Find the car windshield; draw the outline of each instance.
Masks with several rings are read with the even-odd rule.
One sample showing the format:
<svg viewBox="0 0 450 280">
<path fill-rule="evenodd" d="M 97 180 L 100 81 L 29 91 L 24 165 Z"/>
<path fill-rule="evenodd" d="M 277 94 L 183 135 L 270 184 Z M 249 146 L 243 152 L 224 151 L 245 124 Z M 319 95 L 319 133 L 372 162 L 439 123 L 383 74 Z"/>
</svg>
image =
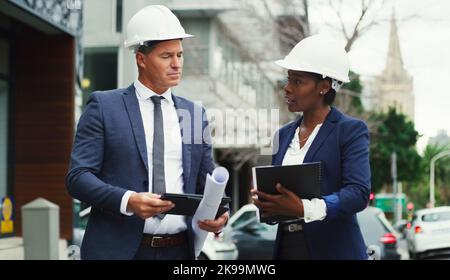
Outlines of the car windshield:
<svg viewBox="0 0 450 280">
<path fill-rule="evenodd" d="M 231 227 L 236 230 L 241 229 L 250 225 L 255 228 L 258 228 L 258 230 L 263 231 L 273 231 L 277 229 L 277 226 L 273 225 L 269 225 L 264 223 L 260 223 L 254 210 L 250 210 L 252 211 L 247 211 L 243 213 L 232 223 Z"/>
<path fill-rule="evenodd" d="M 244 224 L 247 224 L 249 220 L 254 219 L 256 219 L 256 211 L 247 211 L 243 213 L 232 223 L 231 227 L 233 228 L 237 228 Z"/>
<path fill-rule="evenodd" d="M 431 222 L 446 221 L 450 220 L 450 211 L 446 212 L 438 212 L 434 213 L 426 214 L 422 216 L 422 221 L 425 222 Z"/>
</svg>

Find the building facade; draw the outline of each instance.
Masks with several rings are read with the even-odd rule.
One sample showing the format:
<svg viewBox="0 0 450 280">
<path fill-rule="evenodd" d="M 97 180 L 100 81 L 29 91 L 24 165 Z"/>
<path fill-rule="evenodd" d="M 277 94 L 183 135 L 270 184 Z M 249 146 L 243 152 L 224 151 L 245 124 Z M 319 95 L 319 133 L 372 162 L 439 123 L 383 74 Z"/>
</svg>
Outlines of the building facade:
<svg viewBox="0 0 450 280">
<path fill-rule="evenodd" d="M 21 235 L 21 206 L 39 197 L 46 199 L 60 206 L 60 233 L 62 238 L 72 239 L 72 200 L 65 188 L 64 179 L 67 171 L 73 137 L 75 98 L 77 90 L 77 79 L 82 62 L 81 49 L 77 39 L 81 35 L 82 13 L 82 1 L 76 0 L 65 1 L 59 0 L 48 1 L 30 0 L 2 0 L 0 4 L 0 198 L 8 197 L 5 201 L 13 201 L 13 231 L 4 230 L 0 236 Z"/>
</svg>

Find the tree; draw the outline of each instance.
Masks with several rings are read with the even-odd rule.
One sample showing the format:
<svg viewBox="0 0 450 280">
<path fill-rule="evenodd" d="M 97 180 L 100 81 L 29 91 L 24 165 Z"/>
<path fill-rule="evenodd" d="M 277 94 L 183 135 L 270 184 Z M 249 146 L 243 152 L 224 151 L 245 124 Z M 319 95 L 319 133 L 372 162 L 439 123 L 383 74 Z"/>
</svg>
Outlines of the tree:
<svg viewBox="0 0 450 280">
<path fill-rule="evenodd" d="M 392 181 L 391 170 L 391 155 L 394 151 L 397 155 L 397 159 L 398 181 L 403 181 L 406 186 L 419 181 L 422 176 L 424 171 L 420 156 L 417 152 L 415 146 L 419 136 L 418 132 L 415 130 L 414 125 L 411 121 L 407 120 L 406 116 L 397 112 L 395 108 L 390 108 L 387 114 L 374 114 L 371 118 L 372 121 L 379 123 L 378 127 L 372 131 L 371 136 L 370 157 L 372 172 L 372 188 L 375 193 L 383 189 L 387 191 L 391 185 Z"/>
<path fill-rule="evenodd" d="M 335 105 L 343 111 L 348 114 L 355 116 L 362 117 L 364 112 L 364 108 L 361 99 L 361 95 L 363 88 L 360 78 L 359 74 L 352 71 L 350 71 L 349 75 L 350 79 L 349 83 L 344 84 L 337 94 L 336 101 Z"/>
<path fill-rule="evenodd" d="M 416 208 L 424 208 L 429 200 L 429 194 L 430 188 L 429 183 L 430 177 L 430 163 L 432 158 L 440 152 L 450 149 L 450 145 L 444 146 L 437 146 L 428 144 L 425 148 L 422 161 L 421 163 L 423 172 L 421 180 L 412 185 L 406 190 L 409 197 L 416 204 Z M 437 161 L 435 165 L 435 183 L 436 189 L 435 191 L 436 205 L 448 205 L 450 201 L 450 157 L 446 157 Z"/>
</svg>

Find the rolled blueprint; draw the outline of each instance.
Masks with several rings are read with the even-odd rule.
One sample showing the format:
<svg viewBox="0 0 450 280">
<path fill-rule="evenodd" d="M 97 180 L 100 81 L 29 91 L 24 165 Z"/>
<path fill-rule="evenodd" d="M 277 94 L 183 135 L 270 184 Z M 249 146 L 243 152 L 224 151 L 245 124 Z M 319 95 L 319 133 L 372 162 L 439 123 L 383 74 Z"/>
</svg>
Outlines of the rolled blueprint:
<svg viewBox="0 0 450 280">
<path fill-rule="evenodd" d="M 206 239 L 208 232 L 203 230 L 198 227 L 198 221 L 209 220 L 214 220 L 221 202 L 229 176 L 228 171 L 223 167 L 216 167 L 211 175 L 207 174 L 204 191 L 203 197 L 193 217 L 192 224 L 194 232 L 195 238 L 194 246 L 195 248 L 195 256 L 197 257 L 200 253 Z"/>
</svg>

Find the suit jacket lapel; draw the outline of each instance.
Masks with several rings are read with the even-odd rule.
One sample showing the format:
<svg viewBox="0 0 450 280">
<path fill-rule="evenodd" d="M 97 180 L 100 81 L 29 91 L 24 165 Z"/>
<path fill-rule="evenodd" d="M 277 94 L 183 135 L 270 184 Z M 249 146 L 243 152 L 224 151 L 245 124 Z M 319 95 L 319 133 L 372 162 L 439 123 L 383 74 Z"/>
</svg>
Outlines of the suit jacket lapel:
<svg viewBox="0 0 450 280">
<path fill-rule="evenodd" d="M 331 109 L 317 135 L 311 144 L 311 145 L 306 155 L 305 154 L 304 162 L 312 162 L 314 157 L 314 156 L 320 148 L 328 136 L 335 128 L 338 121 L 341 118 L 342 114 L 338 110 L 333 107 L 331 107 Z"/>
<path fill-rule="evenodd" d="M 188 103 L 174 95 L 172 91 L 172 96 L 174 103 L 178 116 L 180 124 L 180 132 L 182 139 L 182 158 L 183 172 L 184 188 L 190 185 L 188 180 L 190 176 L 191 166 L 191 152 L 193 140 L 193 136 L 192 133 L 194 133 L 193 124 L 194 119 L 192 106 Z M 190 126 L 191 130 L 187 135 L 192 136 L 188 139 L 183 138 L 183 127 L 181 124 L 182 120 L 182 116 L 178 110 L 186 110 L 190 113 L 191 117 L 191 122 Z M 185 189 L 184 191 L 188 192 L 192 192 L 195 190 L 189 190 Z M 185 143 L 187 140 L 190 142 Z"/>
<path fill-rule="evenodd" d="M 148 172 L 148 165 L 146 145 L 145 134 L 141 115 L 138 101 L 136 96 L 135 89 L 132 84 L 131 86 L 127 88 L 123 96 L 123 98 L 131 124 L 136 143 L 142 160 Z"/>
</svg>

